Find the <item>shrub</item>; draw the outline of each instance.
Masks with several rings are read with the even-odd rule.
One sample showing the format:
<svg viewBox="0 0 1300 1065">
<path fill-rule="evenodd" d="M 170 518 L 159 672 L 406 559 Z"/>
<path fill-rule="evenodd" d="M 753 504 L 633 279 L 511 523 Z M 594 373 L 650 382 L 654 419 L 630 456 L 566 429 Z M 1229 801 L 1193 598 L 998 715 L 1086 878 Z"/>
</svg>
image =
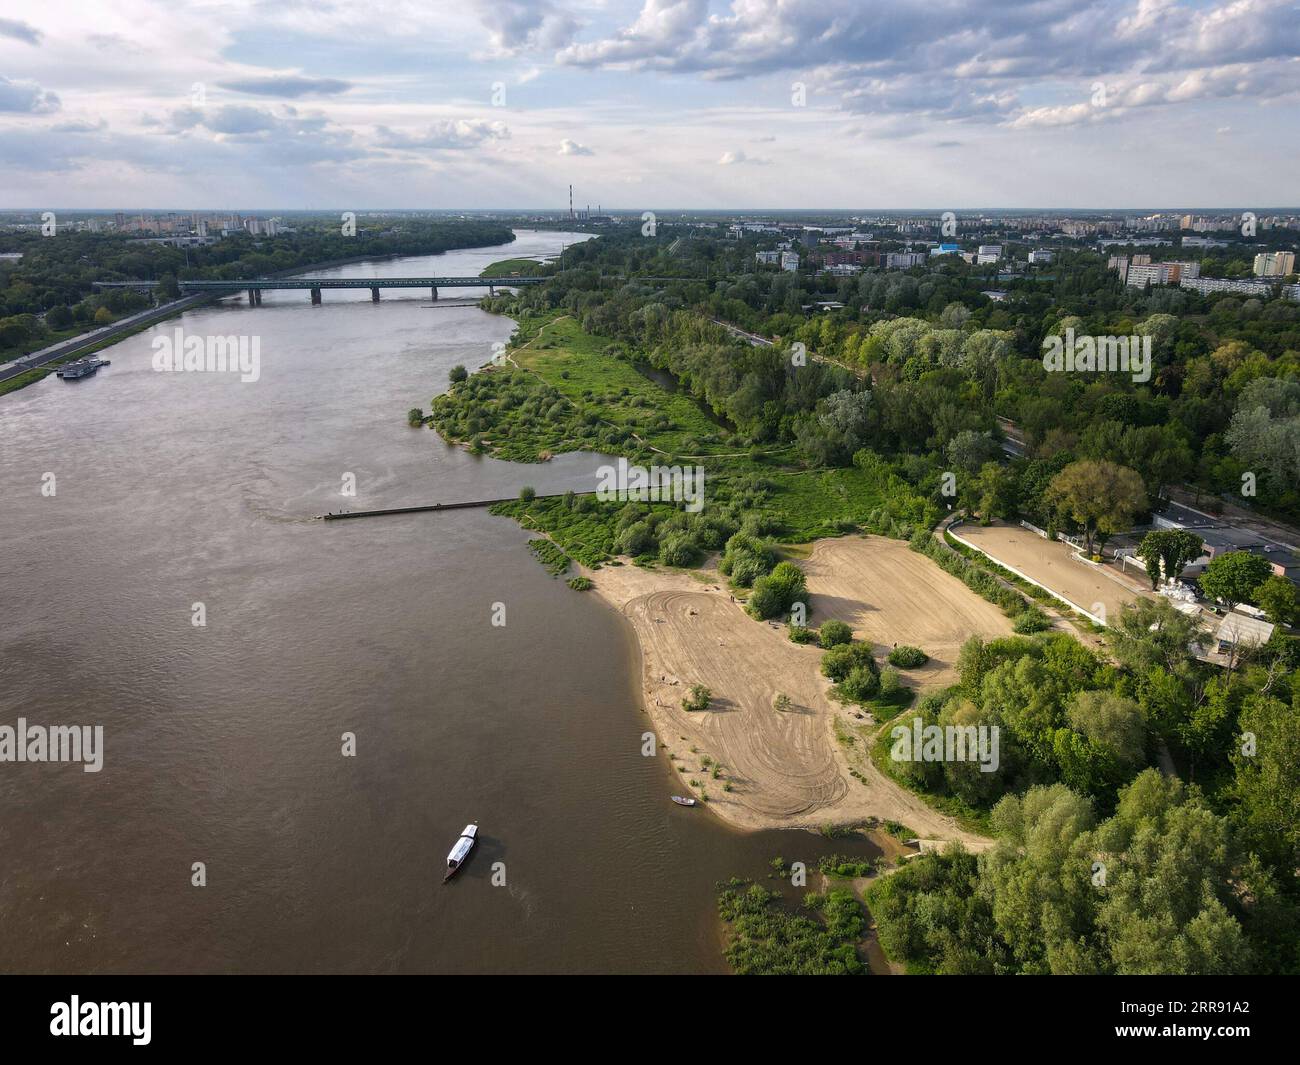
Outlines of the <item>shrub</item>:
<svg viewBox="0 0 1300 1065">
<path fill-rule="evenodd" d="M 818 635 L 816 631 L 805 626 L 789 625 L 789 634 L 791 641 L 800 644 L 807 644 L 812 642 L 816 639 Z"/>
<path fill-rule="evenodd" d="M 750 587 L 757 578 L 772 572 L 776 556 L 771 546 L 754 536 L 742 532 L 737 533 L 727 540 L 722 558 L 719 564 L 720 571 L 731 578 L 733 584 L 742 587 Z"/>
<path fill-rule="evenodd" d="M 536 490 L 531 486 L 524 486 L 520 489 L 519 498 L 523 503 L 532 502 L 536 497 Z"/>
<path fill-rule="evenodd" d="M 567 581 L 568 586 L 572 589 L 581 591 L 590 590 L 593 586 L 593 582 L 588 578 L 584 576 L 577 576 Z"/>
<path fill-rule="evenodd" d="M 421 425 L 424 420 L 424 411 L 420 408 L 416 407 L 408 410 L 408 424 L 413 427 Z"/>
<path fill-rule="evenodd" d="M 928 660 L 928 655 L 919 648 L 909 645 L 898 645 L 891 650 L 888 656 L 889 663 L 897 667 L 909 669 L 918 667 L 925 664 Z"/>
<path fill-rule="evenodd" d="M 841 693 L 849 699 L 860 702 L 870 698 L 881 690 L 881 679 L 875 671 L 865 666 L 857 666 L 852 669 L 839 686 Z"/>
<path fill-rule="evenodd" d="M 806 578 L 798 567 L 788 562 L 782 562 L 775 567 L 771 573 L 754 581 L 752 593 L 746 606 L 751 615 L 761 620 L 773 617 L 788 611 L 795 601 L 806 595 Z"/>
<path fill-rule="evenodd" d="M 880 694 L 887 697 L 900 693 L 905 687 L 898 671 L 889 667 L 881 671 L 879 679 L 879 686 Z"/>
<path fill-rule="evenodd" d="M 819 642 L 821 647 L 826 649 L 851 642 L 852 638 L 852 630 L 845 622 L 835 619 L 824 622 L 821 626 L 819 632 Z"/>
<path fill-rule="evenodd" d="M 680 567 L 692 566 L 697 557 L 697 549 L 687 533 L 679 533 L 664 537 L 659 546 L 659 561 L 665 565 Z"/>
<path fill-rule="evenodd" d="M 1051 622 L 1045 613 L 1036 607 L 1031 607 L 1018 614 L 1013 623 L 1013 630 L 1018 634 L 1027 635 L 1043 631 L 1051 626 Z"/>
<path fill-rule="evenodd" d="M 682 708 L 687 711 L 703 711 L 709 707 L 712 697 L 711 690 L 704 686 L 697 684 L 692 687 L 688 696 L 682 699 Z"/>
<path fill-rule="evenodd" d="M 821 660 L 821 673 L 833 681 L 842 683 L 854 669 L 865 668 L 875 674 L 877 668 L 869 645 L 858 643 L 850 643 L 836 646 L 826 651 Z"/>
<path fill-rule="evenodd" d="M 792 701 L 788 695 L 784 693 L 779 693 L 774 700 L 774 709 L 779 712 L 788 712 L 792 706 Z"/>
<path fill-rule="evenodd" d="M 449 373 L 449 380 L 453 385 L 468 379 L 468 372 L 463 365 L 458 364 L 451 369 Z"/>
<path fill-rule="evenodd" d="M 620 552 L 635 557 L 651 554 L 658 551 L 658 543 L 650 524 L 643 520 L 634 522 L 626 527 L 618 536 L 617 545 Z"/>
</svg>

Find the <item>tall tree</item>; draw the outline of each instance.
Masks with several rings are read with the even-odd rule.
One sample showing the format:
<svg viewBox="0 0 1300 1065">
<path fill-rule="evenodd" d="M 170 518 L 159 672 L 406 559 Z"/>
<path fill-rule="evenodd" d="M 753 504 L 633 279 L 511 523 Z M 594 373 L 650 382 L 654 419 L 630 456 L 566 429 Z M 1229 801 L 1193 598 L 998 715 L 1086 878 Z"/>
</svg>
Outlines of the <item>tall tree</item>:
<svg viewBox="0 0 1300 1065">
<path fill-rule="evenodd" d="M 1236 551 L 1219 555 L 1210 561 L 1200 579 L 1201 587 L 1207 595 L 1226 604 L 1230 610 L 1240 603 L 1251 601 L 1256 590 L 1272 573 L 1269 563 L 1264 557 L 1244 551 Z"/>
<path fill-rule="evenodd" d="M 1146 534 L 1137 551 L 1138 556 L 1144 560 L 1153 590 L 1157 588 L 1162 571 L 1164 577 L 1170 580 L 1177 580 L 1187 565 L 1200 556 L 1203 546 L 1202 537 L 1185 530 L 1152 530 Z"/>
<path fill-rule="evenodd" d="M 1141 477 L 1133 470 L 1105 460 L 1084 460 L 1070 464 L 1052 479 L 1045 494 L 1046 502 L 1083 529 L 1086 553 L 1091 555 L 1097 534 L 1110 535 L 1130 528 L 1136 515 L 1147 507 L 1147 497 Z"/>
</svg>

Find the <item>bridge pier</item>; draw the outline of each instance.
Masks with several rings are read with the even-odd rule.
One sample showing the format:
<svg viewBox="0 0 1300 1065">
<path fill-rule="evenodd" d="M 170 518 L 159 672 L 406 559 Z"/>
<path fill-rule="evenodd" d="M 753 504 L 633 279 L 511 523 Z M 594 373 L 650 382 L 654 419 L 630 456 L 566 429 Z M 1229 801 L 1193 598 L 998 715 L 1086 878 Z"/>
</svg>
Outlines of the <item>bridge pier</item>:
<svg viewBox="0 0 1300 1065">
<path fill-rule="evenodd" d="M 438 300 L 438 288 L 435 286 L 431 288 L 431 297 L 434 301 Z"/>
<path fill-rule="evenodd" d="M 495 290 L 493 285 L 489 285 L 489 291 L 490 297 L 495 297 Z"/>
<path fill-rule="evenodd" d="M 370 288 L 372 301 L 376 303 L 380 302 L 380 289 L 377 287 Z"/>
<path fill-rule="evenodd" d="M 311 303 L 314 305 L 318 305 L 322 303 L 322 298 L 321 289 L 318 287 L 314 287 L 310 289 L 311 299 Z"/>
</svg>

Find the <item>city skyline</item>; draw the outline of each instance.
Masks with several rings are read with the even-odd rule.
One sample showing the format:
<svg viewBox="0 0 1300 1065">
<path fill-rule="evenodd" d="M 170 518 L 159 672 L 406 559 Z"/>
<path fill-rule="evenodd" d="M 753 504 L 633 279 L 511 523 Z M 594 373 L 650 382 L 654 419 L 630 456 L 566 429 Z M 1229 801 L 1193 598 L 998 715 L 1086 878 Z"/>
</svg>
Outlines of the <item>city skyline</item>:
<svg viewBox="0 0 1300 1065">
<path fill-rule="evenodd" d="M 112 7 L 56 1 L 0 19 L 0 209 L 105 209 L 146 203 L 195 210 L 305 209 L 554 210 L 566 205 L 569 183 L 592 209 L 775 210 L 781 205 L 867 204 L 867 210 L 997 210 L 1038 203 L 1059 210 L 1141 210 L 1144 204 L 1280 206 L 1292 199 L 1300 27 L 1296 5 L 1280 0 L 1199 3 L 1105 0 L 1081 8 L 1061 0 L 988 9 L 965 1 L 945 5 L 745 2 L 493 3 L 370 6 L 274 4 L 241 0 L 191 7 L 130 0 Z"/>
</svg>

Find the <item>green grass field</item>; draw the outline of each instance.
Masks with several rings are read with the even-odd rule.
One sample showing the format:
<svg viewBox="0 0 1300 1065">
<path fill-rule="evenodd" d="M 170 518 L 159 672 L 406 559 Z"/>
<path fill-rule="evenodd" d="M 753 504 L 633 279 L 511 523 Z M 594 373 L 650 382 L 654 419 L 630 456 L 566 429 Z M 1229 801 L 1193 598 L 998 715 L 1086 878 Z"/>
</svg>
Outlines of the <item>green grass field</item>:
<svg viewBox="0 0 1300 1065">
<path fill-rule="evenodd" d="M 493 278 L 514 275 L 530 276 L 535 274 L 546 266 L 542 261 L 529 258 L 513 258 L 492 263 L 483 270 L 479 276 L 485 278 Z"/>
<path fill-rule="evenodd" d="M 925 507 L 883 461 L 826 470 L 804 470 L 784 463 L 785 453 L 761 454 L 742 446 L 729 428 L 713 419 L 691 395 L 670 391 L 640 372 L 612 339 L 586 333 L 572 317 L 522 321 L 507 360 L 471 376 L 431 403 L 431 422 L 444 437 L 506 460 L 534 463 L 562 453 L 581 450 L 624 456 L 641 465 L 701 465 L 706 470 L 704 516 L 724 510 L 737 522 L 746 514 L 762 520 L 767 535 L 791 545 L 862 528 L 872 513 L 888 503 L 905 514 Z M 571 557 L 591 567 L 615 554 L 623 503 L 588 502 L 578 510 L 555 499 L 503 504 L 493 512 L 511 515 L 527 527 L 548 533 Z M 652 508 L 675 509 L 671 504 L 653 504 Z"/>
<path fill-rule="evenodd" d="M 632 364 L 613 355 L 614 341 L 586 333 L 575 319 L 563 316 L 543 325 L 530 342 L 513 352 L 515 363 L 533 373 L 582 410 L 595 412 L 603 421 L 632 432 L 653 449 L 678 458 L 740 451 L 729 430 L 708 416 L 690 396 L 671 393 L 641 374 Z"/>
</svg>

